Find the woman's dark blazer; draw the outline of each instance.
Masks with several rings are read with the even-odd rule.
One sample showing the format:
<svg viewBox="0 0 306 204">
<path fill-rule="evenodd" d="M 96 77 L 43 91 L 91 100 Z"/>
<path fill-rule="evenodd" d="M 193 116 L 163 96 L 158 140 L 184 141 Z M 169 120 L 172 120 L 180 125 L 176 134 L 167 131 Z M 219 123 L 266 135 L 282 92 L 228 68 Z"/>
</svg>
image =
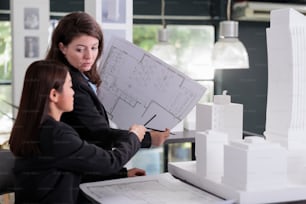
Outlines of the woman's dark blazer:
<svg viewBox="0 0 306 204">
<path fill-rule="evenodd" d="M 64 113 L 62 116 L 61 121 L 65 122 L 71 126 L 80 134 L 81 138 L 89 142 L 97 145 L 106 149 L 111 149 L 114 143 L 120 135 L 124 134 L 128 134 L 128 130 L 124 130 L 114 129 L 110 128 L 108 117 L 103 105 L 98 98 L 96 94 L 89 85 L 88 82 L 77 69 L 69 66 L 73 87 L 75 93 L 74 98 L 74 109 L 72 112 Z M 151 147 L 151 135 L 147 132 L 141 144 L 142 147 Z"/>
<path fill-rule="evenodd" d="M 26 158 L 17 158 L 15 162 L 15 166 L 14 170 L 16 182 L 15 201 L 16 204 L 21 203 L 77 203 L 77 199 L 81 178 L 84 174 L 106 176 L 118 171 L 122 168 L 135 153 L 139 150 L 140 146 L 139 140 L 135 134 L 131 132 L 127 134 L 121 134 L 114 145 L 116 147 L 113 151 L 104 150 L 92 144 L 89 144 L 80 138 L 74 129 L 64 123 L 56 121 L 49 116 L 41 127 L 39 134 L 40 136 L 40 146 L 41 156 Z"/>
</svg>

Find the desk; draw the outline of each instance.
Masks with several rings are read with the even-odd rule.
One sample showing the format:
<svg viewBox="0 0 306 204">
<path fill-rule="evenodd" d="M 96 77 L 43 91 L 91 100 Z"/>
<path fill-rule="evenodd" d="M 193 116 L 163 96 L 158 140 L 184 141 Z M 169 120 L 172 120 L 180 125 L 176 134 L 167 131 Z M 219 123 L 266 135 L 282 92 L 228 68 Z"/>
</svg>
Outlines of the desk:
<svg viewBox="0 0 306 204">
<path fill-rule="evenodd" d="M 169 158 L 168 153 L 169 155 L 169 144 L 181 143 L 185 143 L 186 142 L 191 143 L 191 160 L 195 160 L 195 134 L 199 131 L 193 130 L 183 130 L 185 131 L 176 132 L 172 132 L 176 134 L 174 135 L 170 135 L 168 139 L 164 142 L 163 150 L 164 160 L 164 172 L 168 172 L 168 168 Z M 254 136 L 256 135 L 258 136 L 259 134 L 247 131 L 243 131 L 243 138 L 250 136 Z"/>
<path fill-rule="evenodd" d="M 134 204 L 148 204 L 167 203 L 184 204 L 188 203 L 199 204 L 205 203 L 212 204 L 232 204 L 232 201 L 228 201 L 195 187 L 175 178 L 167 172 L 162 174 L 118 179 L 89 183 L 84 183 L 80 185 L 81 190 L 95 203 L 111 204 L 115 203 Z"/>
<path fill-rule="evenodd" d="M 176 134 L 174 135 L 170 135 L 168 139 L 164 142 L 163 150 L 164 160 L 164 172 L 167 172 L 168 170 L 169 156 L 168 158 L 169 150 L 169 144 L 179 143 L 183 143 L 187 142 L 191 143 L 191 159 L 194 160 L 195 160 L 195 137 L 196 131 L 192 130 L 184 130 L 186 131 L 178 132 L 172 132 Z"/>
<path fill-rule="evenodd" d="M 306 203 L 306 185 L 299 185 L 289 182 L 285 188 L 273 189 L 261 189 L 249 191 L 238 190 L 230 186 L 223 184 L 220 180 L 216 180 L 203 177 L 199 177 L 196 173 L 196 161 L 188 161 L 184 162 L 177 162 L 169 163 L 169 172 L 174 176 L 179 179 L 198 187 L 213 194 L 229 200 L 235 201 L 235 203 L 246 204 L 277 203 L 284 203 L 288 204 L 290 203 L 299 204 Z"/>
</svg>

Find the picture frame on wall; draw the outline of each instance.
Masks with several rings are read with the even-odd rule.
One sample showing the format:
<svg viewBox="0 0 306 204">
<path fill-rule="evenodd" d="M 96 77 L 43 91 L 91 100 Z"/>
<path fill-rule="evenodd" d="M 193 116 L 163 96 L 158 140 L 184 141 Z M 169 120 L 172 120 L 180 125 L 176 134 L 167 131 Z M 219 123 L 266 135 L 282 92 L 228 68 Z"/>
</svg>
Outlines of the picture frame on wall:
<svg viewBox="0 0 306 204">
<path fill-rule="evenodd" d="M 125 24 L 127 20 L 126 15 L 127 11 L 127 1 L 125 0 L 102 0 L 102 22 L 107 23 L 118 23 Z"/>
<path fill-rule="evenodd" d="M 12 32 L 12 57 L 12 73 L 13 77 L 12 84 L 13 89 L 12 90 L 13 99 L 12 100 L 14 105 L 18 105 L 21 95 L 23 83 L 25 72 L 28 66 L 33 62 L 37 60 L 45 58 L 45 55 L 48 47 L 50 18 L 50 0 L 10 0 L 10 4 Z M 16 116 L 16 111 L 13 109 L 13 115 Z"/>
<path fill-rule="evenodd" d="M 96 19 L 98 23 L 100 23 L 103 29 L 103 33 L 105 34 L 105 38 L 104 42 L 106 46 L 111 35 L 115 35 L 117 37 L 123 38 L 131 42 L 132 42 L 132 38 L 133 16 L 133 0 L 91 0 L 89 1 L 84 1 L 84 10 L 91 15 Z"/>
<path fill-rule="evenodd" d="M 25 50 L 24 54 L 25 58 L 35 58 L 39 57 L 39 37 L 37 36 L 25 36 L 24 40 L 25 42 L 24 41 L 25 46 Z"/>
<path fill-rule="evenodd" d="M 39 28 L 39 8 L 24 8 L 24 29 L 29 30 L 38 30 Z"/>
</svg>

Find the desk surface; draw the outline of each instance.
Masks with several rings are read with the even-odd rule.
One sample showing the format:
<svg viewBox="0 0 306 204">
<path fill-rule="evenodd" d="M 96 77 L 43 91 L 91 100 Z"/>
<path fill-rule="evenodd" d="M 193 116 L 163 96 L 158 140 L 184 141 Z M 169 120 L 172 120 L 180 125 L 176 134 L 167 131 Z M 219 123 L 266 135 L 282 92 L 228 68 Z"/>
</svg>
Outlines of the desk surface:
<svg viewBox="0 0 306 204">
<path fill-rule="evenodd" d="M 200 204 L 204 203 L 211 204 L 217 204 L 228 203 L 228 202 L 207 192 L 195 187 L 175 178 L 168 173 L 155 175 L 135 177 L 102 181 L 101 182 L 85 183 L 80 185 L 81 190 L 95 202 L 106 204 L 120 203 L 129 204 L 151 204 L 164 203 L 187 204 L 185 203 Z"/>
<path fill-rule="evenodd" d="M 169 160 L 168 156 L 169 148 L 169 144 L 178 143 L 183 143 L 187 142 L 192 144 L 191 149 L 191 160 L 195 160 L 195 134 L 200 131 L 194 130 L 187 130 L 185 129 L 184 131 L 180 131 L 172 132 L 176 134 L 174 135 L 170 135 L 168 139 L 164 142 L 164 172 L 167 172 L 168 170 L 168 164 Z M 249 136 L 258 136 L 258 134 L 246 131 L 243 131 L 243 138 Z"/>
<path fill-rule="evenodd" d="M 163 148 L 164 156 L 164 172 L 167 172 L 168 170 L 169 154 L 168 156 L 169 150 L 169 144 L 179 143 L 183 143 L 188 142 L 192 144 L 191 147 L 191 159 L 194 160 L 195 158 L 195 137 L 196 131 L 194 130 L 185 130 L 183 131 L 172 132 L 176 134 L 174 135 L 170 135 L 168 139 L 164 142 Z"/>
<path fill-rule="evenodd" d="M 224 198 L 236 201 L 238 203 L 245 204 L 276 203 L 295 201 L 300 202 L 298 201 L 306 202 L 306 185 L 299 185 L 288 183 L 288 186 L 284 188 L 274 189 L 267 189 L 265 190 L 261 189 L 250 191 L 245 191 L 234 189 L 233 187 L 223 184 L 219 181 L 202 177 L 199 177 L 196 173 L 196 161 L 189 161 L 185 162 L 176 162 L 170 163 L 168 168 L 170 173 L 174 176 L 198 187 L 206 190 L 214 194 Z"/>
<path fill-rule="evenodd" d="M 172 132 L 176 135 L 170 135 L 168 139 L 165 142 L 165 144 L 174 143 L 191 142 L 195 142 L 195 134 L 200 131 L 194 130 L 186 130 L 182 131 Z M 256 133 L 254 133 L 247 131 L 243 131 L 243 138 L 249 136 L 263 136 Z"/>
<path fill-rule="evenodd" d="M 193 142 L 195 141 L 195 137 L 196 131 L 194 130 L 184 130 L 186 131 L 174 132 L 173 131 L 174 135 L 170 135 L 168 139 L 165 142 L 165 144 L 176 143 L 189 142 Z"/>
</svg>

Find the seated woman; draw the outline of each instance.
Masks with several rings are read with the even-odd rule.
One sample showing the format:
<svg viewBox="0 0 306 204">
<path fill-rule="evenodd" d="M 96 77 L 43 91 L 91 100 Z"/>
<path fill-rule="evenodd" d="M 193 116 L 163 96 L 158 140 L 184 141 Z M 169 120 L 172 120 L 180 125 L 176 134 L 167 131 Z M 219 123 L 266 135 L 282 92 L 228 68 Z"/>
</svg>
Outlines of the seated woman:
<svg viewBox="0 0 306 204">
<path fill-rule="evenodd" d="M 71 78 L 67 67 L 59 62 L 42 60 L 31 64 L 26 71 L 21 99 L 18 114 L 12 130 L 9 142 L 11 151 L 17 158 L 15 164 L 14 172 L 16 179 L 15 203 L 78 203 L 79 185 L 84 175 L 107 176 L 120 170 L 139 149 L 146 130 L 144 126 L 140 125 L 132 125 L 128 135 L 124 134 L 118 134 L 114 150 L 105 150 L 87 142 L 81 139 L 75 130 L 59 120 L 63 112 L 72 111 L 73 107 L 73 92 Z M 106 135 L 109 129 L 105 129 Z"/>
</svg>

